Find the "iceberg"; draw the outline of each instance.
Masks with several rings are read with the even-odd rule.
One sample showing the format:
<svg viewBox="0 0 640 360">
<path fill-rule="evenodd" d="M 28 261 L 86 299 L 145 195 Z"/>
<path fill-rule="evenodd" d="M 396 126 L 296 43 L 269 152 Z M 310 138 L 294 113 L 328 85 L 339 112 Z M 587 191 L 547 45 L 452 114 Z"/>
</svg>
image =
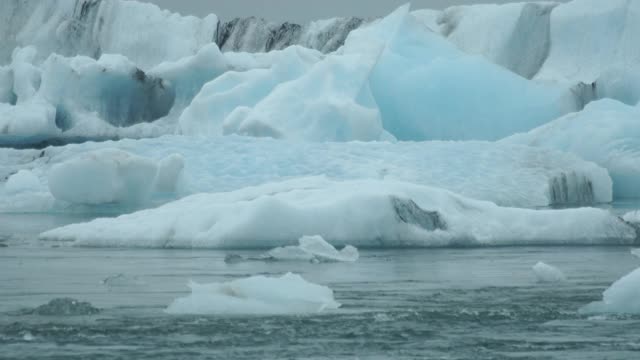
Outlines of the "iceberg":
<svg viewBox="0 0 640 360">
<path fill-rule="evenodd" d="M 537 262 L 532 268 L 538 281 L 542 283 L 555 283 L 562 282 L 566 281 L 566 277 L 562 271 L 555 267 L 542 262 Z"/>
<path fill-rule="evenodd" d="M 193 282 L 189 284 L 192 293 L 185 297 L 176 299 L 167 307 L 166 312 L 173 315 L 185 315 L 189 314 L 208 315 L 275 315 L 317 313 L 336 309 L 340 307 L 339 303 L 334 300 L 333 292 L 330 288 L 312 283 L 307 281 L 297 274 L 288 273 L 279 277 L 255 276 L 222 283 L 200 284 Z"/>
<path fill-rule="evenodd" d="M 624 276 L 612 284 L 603 294 L 603 300 L 598 302 L 594 302 L 580 309 L 582 313 L 604 313 L 627 314 L 640 314 L 640 302 L 637 300 L 640 299 L 640 268 L 639 268 Z"/>
<path fill-rule="evenodd" d="M 476 139 L 494 140 L 517 132 L 532 129 L 570 111 L 579 110 L 584 104 L 569 86 L 552 86 L 528 81 L 481 58 L 467 55 L 438 35 L 432 33 L 408 12 L 408 6 L 404 6 L 385 18 L 353 30 L 338 51 L 300 67 L 301 50 L 288 51 L 293 57 L 283 66 L 277 64 L 270 68 L 223 75 L 207 84 L 180 118 L 180 128 L 183 134 L 203 134 L 214 135 L 237 134 L 318 141 L 387 140 L 394 138 L 405 140 L 453 140 Z"/>
<path fill-rule="evenodd" d="M 299 245 L 295 246 L 288 246 L 275 248 L 270 250 L 257 258 L 263 260 L 285 261 L 298 260 L 317 262 L 354 262 L 358 260 L 359 256 L 358 250 L 355 247 L 348 245 L 339 251 L 320 236 L 304 236 L 299 239 Z"/>
<path fill-rule="evenodd" d="M 569 114 L 524 134 L 517 134 L 501 141 L 508 143 L 515 143 L 555 149 L 560 151 L 572 153 L 586 160 L 591 161 L 607 169 L 613 181 L 613 194 L 615 199 L 634 198 L 640 198 L 640 140 L 640 112 L 638 108 L 625 105 L 615 100 L 603 99 L 590 104 L 581 112 Z"/>
<path fill-rule="evenodd" d="M 177 248 L 219 248 L 223 249 L 264 248 L 293 245 L 294 241 L 307 234 L 317 234 L 333 246 L 390 247 L 494 246 L 498 245 L 619 244 L 631 245 L 638 241 L 636 229 L 608 211 L 594 208 L 586 208 L 559 210 L 535 210 L 501 207 L 489 202 L 469 199 L 441 189 L 388 180 L 366 180 L 334 181 L 323 178 L 302 178 L 293 180 L 262 185 L 229 192 L 196 194 L 159 207 L 113 218 L 98 219 L 84 224 L 75 224 L 48 231 L 39 236 L 43 240 L 72 242 L 75 246 Z"/>
</svg>

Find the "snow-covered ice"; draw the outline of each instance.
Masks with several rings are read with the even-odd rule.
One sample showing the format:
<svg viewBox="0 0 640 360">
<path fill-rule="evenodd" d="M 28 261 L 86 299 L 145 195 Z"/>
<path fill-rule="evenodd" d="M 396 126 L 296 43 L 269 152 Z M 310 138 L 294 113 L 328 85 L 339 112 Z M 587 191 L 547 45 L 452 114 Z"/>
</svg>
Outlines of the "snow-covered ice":
<svg viewBox="0 0 640 360">
<path fill-rule="evenodd" d="M 359 256 L 358 250 L 354 246 L 346 245 L 343 249 L 339 250 L 327 242 L 320 236 L 303 236 L 298 240 L 299 244 L 296 246 L 287 246 L 274 248 L 259 257 L 259 259 L 281 261 L 293 261 L 298 260 L 324 262 L 353 262 L 358 260 Z"/>
<path fill-rule="evenodd" d="M 165 311 L 170 314 L 229 315 L 247 314 L 256 315 L 293 314 L 318 313 L 323 311 L 334 310 L 340 307 L 339 303 L 335 301 L 333 291 L 328 287 L 312 283 L 307 281 L 297 274 L 288 273 L 279 277 L 255 276 L 221 283 L 201 284 L 190 282 L 191 294 L 173 301 Z"/>
<path fill-rule="evenodd" d="M 236 248 L 266 248 L 291 245 L 305 234 L 317 234 L 334 246 L 354 245 L 360 247 L 417 247 L 555 244 L 633 244 L 637 239 L 636 229 L 604 209 L 587 208 L 559 210 L 535 210 L 499 207 L 492 203 L 469 199 L 441 189 L 387 180 L 368 180 L 334 181 L 322 178 L 303 178 L 293 180 L 256 186 L 230 192 L 193 195 L 159 207 L 109 219 L 99 219 L 83 224 L 75 224 L 42 233 L 40 239 L 56 241 L 69 241 L 78 246 L 131 247 Z"/>
<path fill-rule="evenodd" d="M 556 283 L 566 281 L 566 277 L 563 272 L 556 267 L 550 265 L 543 262 L 537 262 L 532 268 L 538 281 L 544 283 Z"/>
</svg>

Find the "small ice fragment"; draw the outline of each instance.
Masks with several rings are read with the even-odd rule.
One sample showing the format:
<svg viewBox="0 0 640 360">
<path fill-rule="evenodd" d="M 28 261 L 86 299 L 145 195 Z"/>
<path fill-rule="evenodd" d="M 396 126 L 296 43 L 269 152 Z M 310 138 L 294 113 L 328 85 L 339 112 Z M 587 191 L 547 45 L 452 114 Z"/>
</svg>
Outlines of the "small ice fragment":
<svg viewBox="0 0 640 360">
<path fill-rule="evenodd" d="M 348 245 L 339 251 L 320 236 L 304 236 L 300 238 L 298 246 L 292 246 L 278 247 L 271 250 L 258 258 L 264 260 L 287 261 L 309 261 L 314 263 L 323 262 L 354 262 L 358 260 L 359 256 L 358 250 L 355 247 Z"/>
<path fill-rule="evenodd" d="M 233 264 L 242 262 L 244 259 L 241 255 L 235 254 L 227 254 L 225 257 L 224 262 L 228 264 Z"/>
<path fill-rule="evenodd" d="M 542 262 L 538 262 L 537 264 L 533 266 L 533 270 L 535 273 L 538 282 L 550 283 L 554 283 L 566 281 L 566 277 L 559 269 L 555 267 Z"/>
<path fill-rule="evenodd" d="M 334 300 L 333 292 L 330 288 L 312 283 L 307 281 L 297 274 L 288 273 L 280 277 L 254 276 L 247 278 L 221 283 L 204 284 L 190 283 L 191 294 L 173 301 L 165 311 L 170 314 L 217 314 L 221 315 L 244 314 L 291 314 L 314 313 L 337 308 L 341 305 Z"/>
</svg>

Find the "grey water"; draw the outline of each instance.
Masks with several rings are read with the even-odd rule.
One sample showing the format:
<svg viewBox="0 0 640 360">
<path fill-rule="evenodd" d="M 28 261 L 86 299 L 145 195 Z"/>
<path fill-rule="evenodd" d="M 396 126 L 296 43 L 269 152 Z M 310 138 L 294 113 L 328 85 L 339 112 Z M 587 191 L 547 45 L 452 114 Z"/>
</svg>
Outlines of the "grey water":
<svg viewBox="0 0 640 360">
<path fill-rule="evenodd" d="M 640 317 L 587 315 L 577 312 L 582 306 L 601 299 L 601 292 L 618 278 L 640 265 L 640 260 L 632 256 L 627 247 L 514 247 L 477 249 L 365 250 L 357 263 L 244 262 L 226 265 L 224 251 L 181 250 L 57 248 L 33 243 L 25 246 L 13 245 L 0 249 L 0 359 L 15 359 L 357 359 L 637 359 L 640 355 Z M 331 287 L 342 307 L 332 312 L 299 316 L 174 316 L 162 312 L 172 300 L 188 293 L 187 282 L 191 279 L 203 283 L 224 281 L 259 274 L 281 274 L 289 271 L 300 273 L 306 280 Z M 99 313 L 42 315 L 32 310 L 52 300 L 67 297 L 90 303 Z M 560 267 L 569 280 L 561 284 L 542 284 L 537 282 L 531 268 L 539 260 Z M 256 255 L 258 251 L 245 251 L 241 255 Z"/>
<path fill-rule="evenodd" d="M 585 314 L 579 311 L 583 306 L 602 299 L 602 292 L 614 281 L 640 266 L 640 260 L 631 254 L 628 247 L 514 247 L 451 249 L 393 249 L 361 250 L 361 258 L 356 263 L 254 262 L 227 263 L 223 260 L 230 252 L 209 250 L 76 248 L 37 240 L 37 234 L 53 227 L 90 219 L 97 214 L 0 214 L 0 359 L 408 359 L 640 359 L 640 316 Z M 336 301 L 343 305 L 338 310 L 308 315 L 262 316 L 172 316 L 163 311 L 174 299 L 189 294 L 187 284 L 191 279 L 200 283 L 220 282 L 261 274 L 280 275 L 287 272 L 300 273 L 306 280 L 333 288 Z M 538 283 L 531 267 L 540 260 L 563 270 L 568 281 L 557 284 Z M 66 298 L 76 299 L 69 308 L 43 306 L 53 300 L 65 304 Z M 622 212 L 639 206 L 635 203 L 614 206 L 612 210 Z M 261 250 L 236 252 L 246 258 L 261 254 Z"/>
</svg>

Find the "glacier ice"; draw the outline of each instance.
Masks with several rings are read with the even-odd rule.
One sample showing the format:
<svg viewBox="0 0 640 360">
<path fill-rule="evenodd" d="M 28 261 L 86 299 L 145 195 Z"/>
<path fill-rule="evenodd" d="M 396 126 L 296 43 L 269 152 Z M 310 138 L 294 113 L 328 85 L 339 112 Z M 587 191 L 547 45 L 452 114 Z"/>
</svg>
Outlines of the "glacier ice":
<svg viewBox="0 0 640 360">
<path fill-rule="evenodd" d="M 54 53 L 66 56 L 84 55 L 98 58 L 103 54 L 123 54 L 145 70 L 164 61 L 174 61 L 186 56 L 193 55 L 203 46 L 213 41 L 217 30 L 218 20 L 215 15 L 210 15 L 202 19 L 191 16 L 183 16 L 163 10 L 152 4 L 133 1 L 113 0 L 59 0 L 54 2 L 34 0 L 7 0 L 0 4 L 0 52 L 0 63 L 8 61 L 11 50 L 17 47 L 35 46 L 43 59 Z"/>
<path fill-rule="evenodd" d="M 492 4 L 477 4 L 469 6 L 457 6 L 445 9 L 435 20 L 438 26 L 438 31 L 450 41 L 467 53 L 482 55 L 493 62 L 529 79 L 536 75 L 548 56 L 551 44 L 550 33 L 551 25 L 550 21 L 551 13 L 557 3 L 549 2 L 525 2 L 498 5 Z"/>
<path fill-rule="evenodd" d="M 555 81 L 562 81 L 591 83 L 595 81 L 603 71 L 610 67 L 634 65 L 640 60 L 640 52 L 636 45 L 636 40 L 640 31 L 640 25 L 636 20 L 640 10 L 640 5 L 637 1 L 619 0 L 613 0 L 604 2 L 597 0 L 579 0 L 559 5 L 551 12 L 551 47 L 549 55 L 536 78 Z"/>
<path fill-rule="evenodd" d="M 246 52 L 258 52 L 280 50 L 292 45 L 298 45 L 317 50 L 325 53 L 334 51 L 343 45 L 345 39 L 350 32 L 364 23 L 363 19 L 353 17 L 345 18 L 335 18 L 323 20 L 313 21 L 305 25 L 301 25 L 289 22 L 279 23 L 270 22 L 256 17 L 237 18 L 227 22 L 221 22 L 218 26 L 215 41 L 223 51 Z"/>
<path fill-rule="evenodd" d="M 605 313 L 628 314 L 640 314 L 640 303 L 638 300 L 640 297 L 640 267 L 613 283 L 603 294 L 603 300 L 598 302 L 594 302 L 580 309 L 581 312 L 588 313 Z"/>
<path fill-rule="evenodd" d="M 134 155 L 150 159 L 159 164 L 157 193 L 152 195 L 152 201 L 169 189 L 175 189 L 175 197 L 201 192 L 214 192 L 235 190 L 264 183 L 308 176 L 323 176 L 344 180 L 370 178 L 402 181 L 439 187 L 473 198 L 491 201 L 504 206 L 533 207 L 555 205 L 586 205 L 611 202 L 612 198 L 611 180 L 606 170 L 574 156 L 556 151 L 513 144 L 482 142 L 383 142 L 321 143 L 249 138 L 230 136 L 213 140 L 178 136 L 164 136 L 159 138 L 136 140 L 127 139 L 112 142 L 74 144 L 37 150 L 0 149 L 0 175 L 8 176 L 22 169 L 30 170 L 39 178 L 44 189 L 48 188 L 47 175 L 51 167 L 97 150 L 116 147 Z M 22 193 L 23 202 L 10 195 L 0 196 L 0 212 L 67 211 L 74 209 L 52 205 L 52 197 L 40 192 Z M 179 183 L 174 183 L 175 176 L 169 176 L 170 181 L 162 181 L 165 171 L 170 174 L 182 169 Z M 32 204 L 26 201 L 32 194 L 34 198 Z"/>
<path fill-rule="evenodd" d="M 562 271 L 555 267 L 547 264 L 543 262 L 537 262 L 532 268 L 538 281 L 538 282 L 549 283 L 556 283 L 566 281 L 566 277 Z"/>
<path fill-rule="evenodd" d="M 192 281 L 189 285 L 192 293 L 185 297 L 176 299 L 167 307 L 166 312 L 175 315 L 193 314 L 204 315 L 234 315 L 243 314 L 260 315 L 317 313 L 329 310 L 334 310 L 340 307 L 339 303 L 335 301 L 333 292 L 330 288 L 309 282 L 297 274 L 288 273 L 279 277 L 255 276 L 221 283 L 199 284 Z"/>
<path fill-rule="evenodd" d="M 640 92 L 624 75 L 630 72 L 619 61 L 615 67 L 598 66 L 598 78 L 577 78 L 566 81 L 530 81 L 508 70 L 531 77 L 544 57 L 548 35 L 535 29 L 548 29 L 549 16 L 565 6 L 551 4 L 454 7 L 437 15 L 432 12 L 410 12 L 406 5 L 381 20 L 347 26 L 338 19 L 315 22 L 304 28 L 298 43 L 319 39 L 324 30 L 338 26 L 345 38 L 343 47 L 325 56 L 318 51 L 295 46 L 265 54 L 221 53 L 215 43 L 198 40 L 189 51 L 177 51 L 176 56 L 148 49 L 148 53 L 167 55 L 151 62 L 137 55 L 136 40 L 121 40 L 111 54 L 103 50 L 86 56 L 63 57 L 86 53 L 75 51 L 53 54 L 37 41 L 25 41 L 13 52 L 11 64 L 1 71 L 0 80 L 14 84 L 1 86 L 0 96 L 8 104 L 40 98 L 56 107 L 56 128 L 34 129 L 34 136 L 44 132 L 54 139 L 63 138 L 72 141 L 129 137 L 138 138 L 177 133 L 188 135 L 214 136 L 234 134 L 319 141 L 384 140 L 455 140 L 476 139 L 493 140 L 535 128 L 569 112 L 582 109 L 588 102 L 603 97 L 614 97 L 632 103 Z M 34 15 L 21 20 L 30 22 L 22 33 L 36 35 L 35 24 L 58 24 L 77 12 L 95 13 L 85 23 L 91 24 L 102 16 L 110 19 L 130 7 L 149 13 L 149 19 L 131 15 L 122 28 L 149 26 L 144 35 L 155 39 L 159 22 L 168 22 L 175 32 L 195 40 L 203 23 L 217 23 L 216 18 L 198 19 L 161 12 L 151 5 L 120 1 L 96 2 L 82 10 L 86 0 L 65 0 L 58 6 L 24 3 L 35 8 Z M 256 19 L 248 19 L 243 25 L 236 22 L 233 32 L 241 42 L 264 41 L 254 38 L 262 23 Z M 58 17 L 45 21 L 36 15 L 50 8 Z M 85 29 L 78 32 L 92 40 L 91 31 Z M 297 27 L 283 27 L 284 32 L 296 32 Z M 302 41 L 306 30 L 316 35 Z M 16 142 L 14 135 L 2 143 Z M 23 142 L 32 142 L 32 137 L 23 137 Z M 437 26 L 439 34 L 429 29 Z M 170 44 L 176 39 L 161 40 Z"/>
<path fill-rule="evenodd" d="M 298 260 L 322 262 L 354 262 L 358 260 L 359 256 L 358 250 L 354 247 L 349 245 L 340 250 L 338 250 L 321 237 L 322 236 L 303 236 L 298 240 L 299 244 L 290 246 L 278 247 L 270 250 L 258 258 L 264 260 L 285 261 Z"/>
<path fill-rule="evenodd" d="M 224 75 L 207 84 L 181 117 L 179 126 L 184 134 L 204 133 L 215 135 L 234 133 L 246 135 L 315 140 L 385 140 L 394 137 L 407 140 L 440 139 L 494 139 L 533 128 L 567 112 L 579 109 L 583 102 L 577 102 L 570 87 L 544 85 L 528 81 L 478 57 L 468 56 L 418 22 L 405 5 L 387 17 L 352 31 L 346 39 L 344 47 L 303 69 L 289 65 L 284 72 L 277 65 L 272 68 Z"/>
<path fill-rule="evenodd" d="M 334 181 L 322 178 L 298 178 L 298 179 L 246 188 L 230 192 L 196 194 L 153 209 L 144 210 L 114 219 L 99 219 L 83 224 L 75 224 L 45 232 L 40 239 L 56 241 L 70 241 L 79 246 L 125 247 L 238 248 L 265 248 L 290 245 L 306 234 L 317 234 L 334 246 L 385 247 L 418 246 L 422 247 L 533 244 L 634 244 L 637 240 L 636 230 L 621 219 L 605 210 L 590 208 L 558 210 L 536 210 L 500 207 L 492 203 L 469 199 L 441 189 L 388 180 L 368 180 Z M 399 209 L 414 209 L 412 217 Z"/>
<path fill-rule="evenodd" d="M 586 160 L 594 162 L 608 170 L 613 182 L 613 194 L 616 199 L 640 197 L 640 124 L 640 112 L 638 108 L 625 105 L 615 100 L 603 99 L 588 105 L 583 111 L 569 114 L 524 134 L 516 134 L 502 141 L 550 148 L 561 151 L 573 153 Z"/>
</svg>

